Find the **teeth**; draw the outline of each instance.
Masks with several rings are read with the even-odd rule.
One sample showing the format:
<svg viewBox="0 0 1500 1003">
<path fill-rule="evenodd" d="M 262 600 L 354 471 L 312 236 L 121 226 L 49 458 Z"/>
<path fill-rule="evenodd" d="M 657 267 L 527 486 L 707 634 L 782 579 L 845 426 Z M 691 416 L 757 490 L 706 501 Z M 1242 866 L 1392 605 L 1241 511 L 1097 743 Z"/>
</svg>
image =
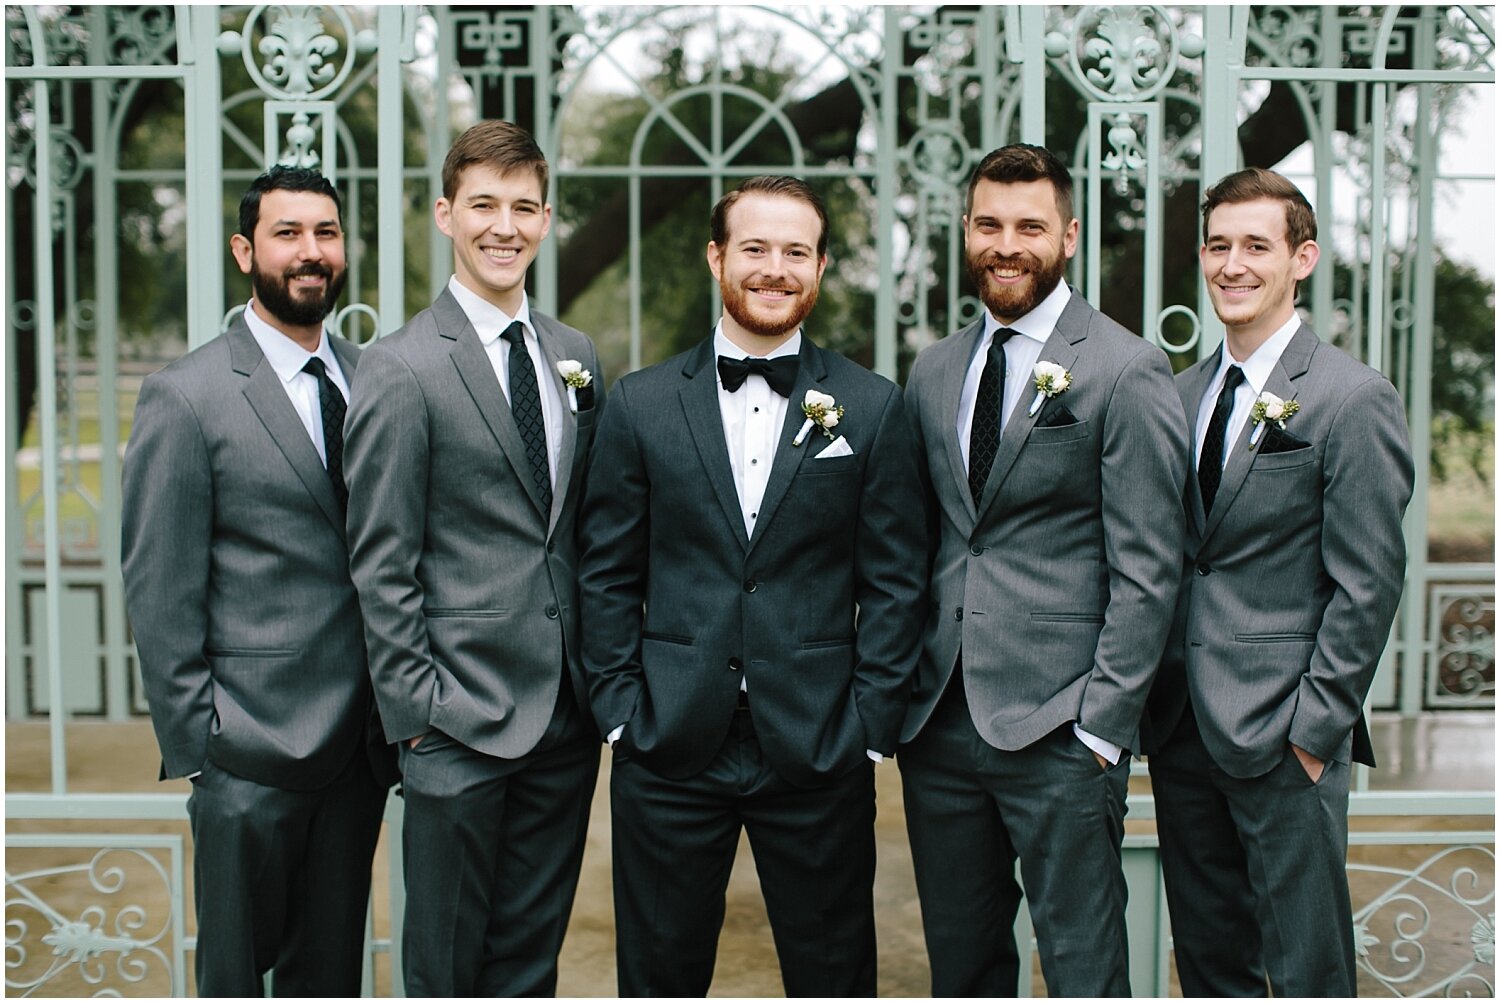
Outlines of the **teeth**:
<svg viewBox="0 0 1500 1003">
<path fill-rule="evenodd" d="M 503 261 L 508 261 L 513 259 L 520 253 L 515 249 L 507 249 L 485 248 L 482 250 L 485 255 L 493 259 Z"/>
<path fill-rule="evenodd" d="M 1016 278 L 1023 274 L 1019 269 L 995 269 L 995 274 L 1003 279 Z"/>
</svg>

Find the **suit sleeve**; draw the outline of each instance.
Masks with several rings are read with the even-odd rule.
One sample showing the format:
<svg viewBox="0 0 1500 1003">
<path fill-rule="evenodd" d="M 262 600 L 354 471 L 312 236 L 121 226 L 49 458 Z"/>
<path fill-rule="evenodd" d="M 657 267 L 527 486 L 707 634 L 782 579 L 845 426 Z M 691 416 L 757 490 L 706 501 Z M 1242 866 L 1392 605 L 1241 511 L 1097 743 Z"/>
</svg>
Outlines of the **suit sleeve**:
<svg viewBox="0 0 1500 1003">
<path fill-rule="evenodd" d="M 1414 472 L 1404 411 L 1399 395 L 1387 380 L 1371 379 L 1348 396 L 1333 420 L 1324 455 L 1324 492 L 1321 537 L 1322 565 L 1335 587 L 1320 624 L 1312 660 L 1301 682 L 1288 740 L 1322 760 L 1334 755 L 1360 715 L 1400 599 L 1407 557 L 1401 522 L 1412 493 Z"/>
<path fill-rule="evenodd" d="M 858 610 L 853 695 L 866 735 L 867 748 L 887 756 L 895 753 L 922 642 L 929 561 L 927 520 L 925 516 L 922 465 L 900 391 L 892 388 L 868 457 L 855 544 L 854 595 Z"/>
<path fill-rule="evenodd" d="M 1188 452 L 1186 423 L 1166 356 L 1155 349 L 1137 353 L 1123 369 L 1107 407 L 1101 454 L 1101 498 L 1109 599 L 1080 713 L 1079 727 L 1126 749 L 1132 747 L 1170 627 L 1179 586 L 1185 525 L 1183 492 Z"/>
<path fill-rule="evenodd" d="M 426 500 L 429 477 L 428 416 L 425 399 L 416 378 L 404 361 L 378 343 L 366 351 L 356 371 L 345 428 L 344 469 L 349 488 L 347 522 L 352 577 L 360 598 L 372 680 L 387 740 L 396 743 L 428 732 L 436 680 L 423 611 L 423 589 L 416 575 L 426 536 Z"/>
<path fill-rule="evenodd" d="M 142 384 L 123 469 L 122 563 L 127 611 L 137 648 L 144 687 L 162 756 L 165 778 L 183 777 L 202 770 L 215 717 L 211 671 L 206 656 L 214 497 L 210 456 L 199 421 L 188 400 L 169 380 L 157 374 Z"/>
<path fill-rule="evenodd" d="M 632 421 L 631 405 L 625 385 L 618 384 L 610 391 L 608 407 L 600 416 L 590 460 L 580 517 L 580 550 L 579 583 L 583 665 L 594 717 L 602 735 L 631 720 L 643 685 L 639 643 L 643 627 L 649 543 L 650 483 Z"/>
</svg>

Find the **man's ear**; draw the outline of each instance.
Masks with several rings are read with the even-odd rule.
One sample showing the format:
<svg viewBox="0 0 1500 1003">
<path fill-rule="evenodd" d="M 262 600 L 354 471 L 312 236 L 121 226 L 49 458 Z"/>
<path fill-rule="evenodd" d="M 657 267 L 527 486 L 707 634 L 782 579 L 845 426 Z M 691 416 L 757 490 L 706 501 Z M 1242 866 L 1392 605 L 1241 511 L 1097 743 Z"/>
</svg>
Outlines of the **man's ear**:
<svg viewBox="0 0 1500 1003">
<path fill-rule="evenodd" d="M 707 244 L 706 255 L 707 261 L 711 272 L 716 281 L 721 279 L 722 255 L 718 245 L 711 241 Z"/>
<path fill-rule="evenodd" d="M 236 233 L 231 236 L 230 243 L 231 252 L 239 268 L 243 274 L 250 274 L 253 266 L 253 249 L 251 241 L 241 234 Z"/>
</svg>

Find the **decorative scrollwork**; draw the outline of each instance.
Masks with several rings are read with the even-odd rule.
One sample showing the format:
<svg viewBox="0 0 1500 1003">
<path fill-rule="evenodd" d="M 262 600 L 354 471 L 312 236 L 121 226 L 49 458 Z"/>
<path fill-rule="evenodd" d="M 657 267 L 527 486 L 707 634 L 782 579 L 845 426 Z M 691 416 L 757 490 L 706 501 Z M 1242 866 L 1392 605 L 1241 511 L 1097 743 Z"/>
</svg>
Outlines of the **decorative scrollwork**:
<svg viewBox="0 0 1500 1003">
<path fill-rule="evenodd" d="M 1097 101 L 1134 102 L 1151 100 L 1168 84 L 1175 73 L 1181 51 L 1176 25 L 1168 13 L 1160 6 L 1092 6 L 1084 9 L 1072 22 L 1070 37 L 1054 31 L 1046 38 L 1046 51 L 1053 57 L 1067 56 L 1074 77 Z"/>
<path fill-rule="evenodd" d="M 1428 683 L 1436 691 L 1431 695 L 1440 702 L 1444 698 L 1461 698 L 1465 702 L 1476 702 L 1486 697 L 1493 699 L 1495 690 L 1495 604 L 1493 595 L 1456 594 L 1450 590 L 1438 588 L 1433 591 L 1433 613 L 1436 632 L 1436 674 Z"/>
<path fill-rule="evenodd" d="M 483 53 L 484 67 L 490 70 L 498 70 L 502 64 L 503 53 L 514 50 L 522 45 L 525 37 L 523 29 L 527 16 L 523 14 L 518 16 L 495 13 L 466 13 L 455 16 L 454 22 L 458 30 L 458 41 L 461 48 L 471 51 Z"/>
<path fill-rule="evenodd" d="M 108 48 L 110 63 L 118 65 L 141 65 L 159 63 L 164 48 L 175 40 L 174 7 L 163 5 L 145 6 L 121 6 L 109 8 L 110 26 Z"/>
<path fill-rule="evenodd" d="M 313 5 L 258 5 L 248 13 L 242 32 L 225 32 L 220 36 L 219 47 L 227 55 L 239 50 L 247 69 L 257 86 L 273 97 L 288 100 L 315 100 L 333 92 L 351 73 L 355 64 L 356 48 L 362 51 L 373 44 L 374 38 L 363 32 L 357 36 L 348 14 L 341 7 Z M 326 29 L 319 11 L 331 11 L 337 20 L 346 44 Z M 258 43 L 254 42 L 260 20 L 269 10 L 270 16 Z"/>
<path fill-rule="evenodd" d="M 88 166 L 87 156 L 80 142 L 69 132 L 54 124 L 49 131 L 51 143 L 51 167 L 52 181 L 56 190 L 71 191 L 80 183 Z M 37 179 L 36 174 L 37 153 L 34 137 L 27 142 L 22 153 L 24 176 L 28 185 L 35 188 Z"/>
<path fill-rule="evenodd" d="M 957 185 L 965 179 L 969 168 L 967 143 L 955 127 L 942 123 L 929 123 L 915 133 L 904 152 L 914 177 L 925 186 L 937 188 Z"/>
<path fill-rule="evenodd" d="M 119 995 L 116 985 L 139 985 L 158 966 L 170 986 L 173 968 L 163 948 L 172 925 L 169 914 L 155 931 L 148 930 L 148 910 L 134 903 L 116 906 L 112 916 L 109 905 L 91 904 L 71 919 L 41 896 L 43 890 L 57 894 L 56 878 L 82 875 L 95 895 L 114 896 L 126 890 L 130 876 L 144 861 L 146 873 L 170 888 L 167 872 L 154 856 L 133 848 L 106 848 L 98 851 L 88 863 L 6 875 L 6 988 L 28 994 L 68 974 L 98 989 L 95 995 Z"/>
<path fill-rule="evenodd" d="M 1493 995 L 1493 987 L 1479 967 L 1494 964 L 1494 913 L 1492 907 L 1494 900 L 1494 852 L 1486 846 L 1469 845 L 1445 847 L 1408 872 L 1381 866 L 1350 863 L 1349 874 L 1393 879 L 1390 884 L 1354 913 L 1357 965 L 1387 989 L 1401 996 L 1422 996 L 1449 993 L 1460 983 L 1485 986 L 1485 995 Z M 1444 933 L 1457 925 L 1459 929 L 1468 928 L 1471 951 L 1454 959 Z M 1431 961 L 1439 970 L 1430 975 L 1425 971 Z"/>
<path fill-rule="evenodd" d="M 1318 29 L 1318 20 L 1322 13 L 1318 9 L 1296 8 L 1279 5 L 1271 5 L 1259 9 L 1256 25 L 1265 42 L 1271 47 L 1274 60 L 1279 65 L 1299 67 L 1312 67 L 1321 65 L 1323 48 Z"/>
</svg>

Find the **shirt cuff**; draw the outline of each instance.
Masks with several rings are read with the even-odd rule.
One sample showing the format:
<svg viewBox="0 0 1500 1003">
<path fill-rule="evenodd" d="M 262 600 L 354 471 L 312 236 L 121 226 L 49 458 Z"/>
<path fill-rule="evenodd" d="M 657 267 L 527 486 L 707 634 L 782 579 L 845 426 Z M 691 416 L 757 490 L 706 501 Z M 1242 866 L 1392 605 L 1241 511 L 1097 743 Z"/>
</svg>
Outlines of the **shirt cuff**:
<svg viewBox="0 0 1500 1003">
<path fill-rule="evenodd" d="M 613 729 L 606 737 L 607 744 L 612 748 L 623 732 L 625 725 L 621 724 Z"/>
<path fill-rule="evenodd" d="M 1075 721 L 1073 728 L 1076 737 L 1091 750 L 1099 755 L 1113 765 L 1118 763 L 1123 751 L 1122 747 L 1092 734 L 1082 728 Z"/>
<path fill-rule="evenodd" d="M 868 758 L 873 762 L 878 763 L 883 762 L 885 757 L 880 753 L 876 751 L 867 749 L 866 753 Z"/>
</svg>

